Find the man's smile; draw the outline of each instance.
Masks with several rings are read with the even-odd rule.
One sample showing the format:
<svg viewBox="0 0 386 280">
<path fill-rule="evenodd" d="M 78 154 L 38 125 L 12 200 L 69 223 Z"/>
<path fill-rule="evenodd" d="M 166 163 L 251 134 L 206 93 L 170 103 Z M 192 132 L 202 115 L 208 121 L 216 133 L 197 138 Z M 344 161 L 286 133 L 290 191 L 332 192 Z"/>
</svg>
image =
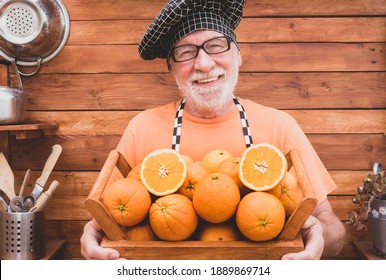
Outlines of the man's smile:
<svg viewBox="0 0 386 280">
<path fill-rule="evenodd" d="M 224 76 L 222 75 L 218 75 L 220 76 L 216 76 L 204 78 L 199 79 L 192 81 L 196 84 L 206 84 L 214 82 L 218 80 Z"/>
<path fill-rule="evenodd" d="M 211 78 L 203 79 L 196 81 L 196 82 L 200 84 L 202 83 L 206 83 L 211 82 L 217 80 L 218 77 L 213 77 Z"/>
</svg>

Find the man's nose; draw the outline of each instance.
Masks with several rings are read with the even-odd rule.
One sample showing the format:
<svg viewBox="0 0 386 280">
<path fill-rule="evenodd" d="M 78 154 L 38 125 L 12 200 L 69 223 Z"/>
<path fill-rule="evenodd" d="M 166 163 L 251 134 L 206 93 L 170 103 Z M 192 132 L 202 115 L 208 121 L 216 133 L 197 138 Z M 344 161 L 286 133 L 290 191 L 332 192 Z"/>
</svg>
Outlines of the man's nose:
<svg viewBox="0 0 386 280">
<path fill-rule="evenodd" d="M 200 49 L 194 63 L 194 69 L 197 70 L 204 72 L 208 72 L 215 64 L 215 62 L 210 55 L 206 53 L 203 49 Z"/>
</svg>

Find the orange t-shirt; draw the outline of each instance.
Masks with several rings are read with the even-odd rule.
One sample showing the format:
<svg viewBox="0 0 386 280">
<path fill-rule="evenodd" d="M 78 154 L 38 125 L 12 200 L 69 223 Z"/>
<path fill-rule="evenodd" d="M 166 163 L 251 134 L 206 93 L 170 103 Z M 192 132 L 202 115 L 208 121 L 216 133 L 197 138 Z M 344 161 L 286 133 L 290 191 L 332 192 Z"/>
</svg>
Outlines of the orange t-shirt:
<svg viewBox="0 0 386 280">
<path fill-rule="evenodd" d="M 293 117 L 283 111 L 263 106 L 246 99 L 239 99 L 245 109 L 254 144 L 269 143 L 280 149 L 284 154 L 293 149 L 298 149 L 313 186 L 314 191 L 319 203 L 323 201 L 330 192 L 336 188 L 335 184 L 304 133 Z M 239 113 L 236 107 L 233 111 L 222 117 L 210 119 L 202 119 L 193 116 L 184 111 L 182 117 L 182 123 L 180 147 L 180 153 L 188 156 L 197 161 L 201 161 L 206 153 L 215 149 L 224 149 L 236 156 L 240 157 L 246 148 Z M 130 121 L 117 147 L 131 167 L 141 162 L 148 153 L 161 148 L 171 148 L 175 115 L 180 101 L 176 101 L 163 106 L 141 112 Z"/>
</svg>

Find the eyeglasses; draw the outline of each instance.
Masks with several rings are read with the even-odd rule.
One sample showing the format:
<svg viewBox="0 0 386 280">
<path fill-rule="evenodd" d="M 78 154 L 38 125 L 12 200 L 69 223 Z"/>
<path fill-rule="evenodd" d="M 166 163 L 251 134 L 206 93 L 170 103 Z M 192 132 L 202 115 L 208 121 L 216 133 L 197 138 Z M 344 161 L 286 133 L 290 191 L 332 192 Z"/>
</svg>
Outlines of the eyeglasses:
<svg viewBox="0 0 386 280">
<path fill-rule="evenodd" d="M 208 40 L 203 43 L 204 44 L 199 45 L 187 44 L 178 46 L 172 49 L 171 56 L 175 62 L 182 62 L 186 61 L 191 60 L 197 57 L 200 49 L 203 49 L 208 55 L 215 54 L 219 54 L 228 51 L 230 48 L 231 39 L 225 35 L 220 37 L 216 37 Z"/>
</svg>

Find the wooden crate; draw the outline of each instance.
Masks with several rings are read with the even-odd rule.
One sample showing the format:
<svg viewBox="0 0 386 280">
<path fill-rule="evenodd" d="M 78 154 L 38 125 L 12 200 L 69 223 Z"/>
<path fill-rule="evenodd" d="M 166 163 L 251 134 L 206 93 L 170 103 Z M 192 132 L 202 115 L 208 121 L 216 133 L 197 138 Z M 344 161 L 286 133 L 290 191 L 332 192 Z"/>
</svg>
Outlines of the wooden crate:
<svg viewBox="0 0 386 280">
<path fill-rule="evenodd" d="M 180 241 L 176 242 L 170 241 L 129 241 L 127 240 L 113 241 L 104 238 L 102 242 L 102 246 L 116 249 L 120 252 L 121 256 L 131 259 L 146 260 L 175 260 L 179 259 L 190 260 L 222 260 L 226 259 L 249 260 L 262 259 L 267 260 L 276 259 L 280 259 L 282 255 L 292 252 L 298 252 L 303 250 L 303 242 L 299 235 L 293 240 L 286 241 L 280 240 L 262 242 L 246 241 Z"/>
<path fill-rule="evenodd" d="M 96 221 L 100 224 L 106 235 L 102 241 L 101 246 L 113 248 L 119 251 L 122 257 L 126 257 L 132 259 L 246 259 L 280 259 L 283 254 L 302 251 L 304 247 L 300 234 L 300 228 L 316 206 L 316 200 L 313 193 L 308 176 L 305 170 L 298 151 L 294 150 L 290 151 L 286 156 L 289 170 L 293 165 L 299 182 L 302 189 L 304 198 L 292 215 L 288 218 L 284 227 L 278 238 L 265 242 L 243 241 L 212 242 L 202 241 L 179 241 L 175 242 L 161 241 L 131 241 L 127 240 L 124 231 L 113 219 L 102 203 L 102 198 L 104 190 L 108 183 L 113 170 L 117 168 L 124 178 L 130 172 L 130 167 L 121 154 L 117 151 L 113 149 L 110 153 L 96 181 L 85 202 L 86 207 Z"/>
</svg>

